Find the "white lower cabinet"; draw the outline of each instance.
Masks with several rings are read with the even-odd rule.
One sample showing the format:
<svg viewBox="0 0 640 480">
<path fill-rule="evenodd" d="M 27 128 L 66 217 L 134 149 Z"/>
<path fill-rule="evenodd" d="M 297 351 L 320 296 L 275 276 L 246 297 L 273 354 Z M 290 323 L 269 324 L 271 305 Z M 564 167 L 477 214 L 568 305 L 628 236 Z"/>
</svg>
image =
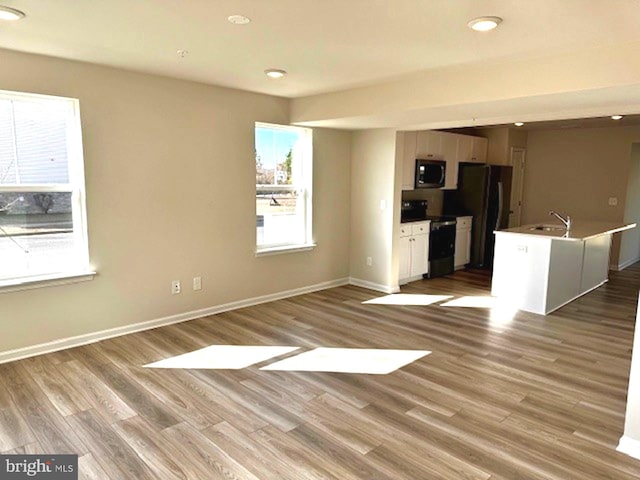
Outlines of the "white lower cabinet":
<svg viewBox="0 0 640 480">
<path fill-rule="evenodd" d="M 423 274 L 428 273 L 429 231 L 430 222 L 403 223 L 400 228 L 399 271 L 399 283 L 404 284 L 416 280 L 421 279 Z"/>
<path fill-rule="evenodd" d="M 472 221 L 472 217 L 468 216 L 469 217 L 458 217 L 456 225 L 456 238 L 455 242 L 454 265 L 454 269 L 461 269 L 470 262 L 471 231 Z"/>
</svg>

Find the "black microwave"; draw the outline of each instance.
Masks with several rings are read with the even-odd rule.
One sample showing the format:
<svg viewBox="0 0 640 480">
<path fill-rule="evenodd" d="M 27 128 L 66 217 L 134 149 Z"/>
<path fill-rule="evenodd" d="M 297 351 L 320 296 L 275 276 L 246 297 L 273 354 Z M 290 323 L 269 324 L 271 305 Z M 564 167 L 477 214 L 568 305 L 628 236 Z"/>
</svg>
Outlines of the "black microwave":
<svg viewBox="0 0 640 480">
<path fill-rule="evenodd" d="M 439 188 L 444 187 L 445 183 L 446 166 L 446 162 L 442 160 L 428 160 L 416 159 L 415 176 L 415 188 Z"/>
</svg>

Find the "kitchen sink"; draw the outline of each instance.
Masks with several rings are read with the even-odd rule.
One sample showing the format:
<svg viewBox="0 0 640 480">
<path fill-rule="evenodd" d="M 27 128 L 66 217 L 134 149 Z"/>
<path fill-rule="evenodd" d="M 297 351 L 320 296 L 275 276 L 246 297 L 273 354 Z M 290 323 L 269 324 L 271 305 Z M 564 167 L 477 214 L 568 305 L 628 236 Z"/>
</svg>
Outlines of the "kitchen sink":
<svg viewBox="0 0 640 480">
<path fill-rule="evenodd" d="M 565 230 L 567 229 L 563 226 L 553 225 L 548 225 L 540 224 L 542 225 L 537 225 L 533 227 L 530 227 L 529 230 L 534 231 L 559 232 L 567 231 Z"/>
</svg>

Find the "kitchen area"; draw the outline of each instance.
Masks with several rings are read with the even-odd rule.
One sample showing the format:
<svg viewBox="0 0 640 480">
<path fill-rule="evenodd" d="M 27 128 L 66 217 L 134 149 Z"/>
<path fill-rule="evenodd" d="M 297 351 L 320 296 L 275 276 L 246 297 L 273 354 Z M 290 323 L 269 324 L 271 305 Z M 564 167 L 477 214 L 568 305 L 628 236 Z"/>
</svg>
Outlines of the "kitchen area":
<svg viewBox="0 0 640 480">
<path fill-rule="evenodd" d="M 512 166 L 488 164 L 489 140 L 485 137 L 442 131 L 408 131 L 398 133 L 401 157 L 396 160 L 402 162 L 402 188 L 400 222 L 400 263 L 399 283 L 403 284 L 423 278 L 431 278 L 448 274 L 468 266 L 479 268 L 490 268 L 493 260 L 493 230 L 509 227 L 512 192 Z M 515 201 L 520 202 L 521 190 L 513 195 Z"/>
<path fill-rule="evenodd" d="M 448 275 L 465 267 L 492 270 L 492 295 L 507 300 L 518 309 L 545 315 L 605 283 L 612 264 L 612 249 L 620 240 L 618 233 L 636 227 L 634 221 L 605 221 L 583 217 L 571 224 L 571 219 L 555 212 L 544 222 L 528 225 L 521 225 L 527 131 L 511 127 L 498 128 L 413 131 L 397 132 L 397 162 L 401 163 L 402 181 L 400 208 L 398 284 L 403 285 L 414 281 Z M 616 197 L 608 199 L 609 205 L 615 206 Z"/>
</svg>

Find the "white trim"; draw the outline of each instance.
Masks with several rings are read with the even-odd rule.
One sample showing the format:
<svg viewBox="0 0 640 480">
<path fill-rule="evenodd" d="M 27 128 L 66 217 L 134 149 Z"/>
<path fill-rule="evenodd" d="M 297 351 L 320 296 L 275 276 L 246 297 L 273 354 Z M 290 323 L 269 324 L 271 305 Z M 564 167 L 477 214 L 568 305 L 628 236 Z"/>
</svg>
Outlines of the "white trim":
<svg viewBox="0 0 640 480">
<path fill-rule="evenodd" d="M 625 435 L 621 437 L 618 445 L 616 449 L 619 452 L 623 453 L 639 460 L 640 460 L 640 440 L 637 440 Z"/>
<path fill-rule="evenodd" d="M 3 280 L 0 281 L 0 294 L 39 288 L 76 283 L 93 280 L 97 273 L 93 271 L 88 272 L 60 273 L 47 275 L 43 275 Z"/>
<path fill-rule="evenodd" d="M 640 261 L 640 257 L 636 257 L 636 258 L 626 261 L 617 265 L 617 270 L 620 271 Z"/>
<path fill-rule="evenodd" d="M 77 336 L 60 339 L 49 342 L 11 350 L 0 352 L 0 363 L 4 363 L 43 354 L 80 346 L 119 336 L 182 322 L 237 309 L 274 301 L 295 296 L 345 285 L 349 283 L 349 278 L 342 278 L 303 287 L 237 301 L 215 306 L 164 317 L 157 319 L 99 331 Z"/>
<path fill-rule="evenodd" d="M 314 243 L 311 244 L 291 245 L 283 246 L 262 248 L 256 251 L 255 257 L 290 253 L 302 252 L 314 249 L 317 245 Z"/>
<path fill-rule="evenodd" d="M 398 293 L 400 290 L 399 286 L 395 286 L 379 284 L 372 282 L 352 277 L 348 278 L 350 286 L 352 285 L 372 290 L 378 291 L 389 294 Z"/>
</svg>

